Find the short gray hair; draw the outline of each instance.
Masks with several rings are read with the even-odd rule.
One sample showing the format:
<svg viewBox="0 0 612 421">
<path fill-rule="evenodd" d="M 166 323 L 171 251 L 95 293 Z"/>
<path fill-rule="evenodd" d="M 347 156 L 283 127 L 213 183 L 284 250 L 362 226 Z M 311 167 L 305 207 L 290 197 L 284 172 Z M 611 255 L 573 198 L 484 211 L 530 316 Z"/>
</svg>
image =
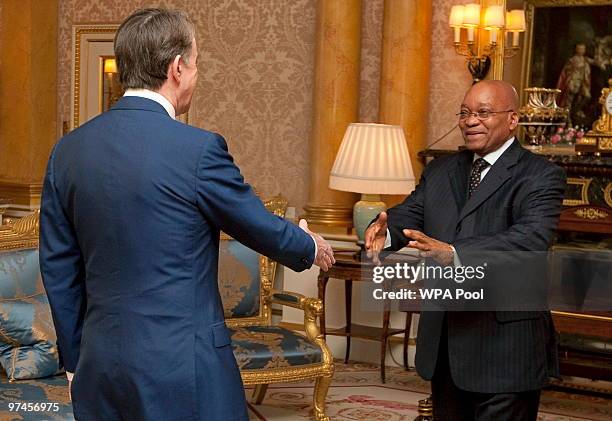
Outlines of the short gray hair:
<svg viewBox="0 0 612 421">
<path fill-rule="evenodd" d="M 159 89 L 166 80 L 168 67 L 177 55 L 181 55 L 186 62 L 189 58 L 195 33 L 193 24 L 185 12 L 156 8 L 149 8 L 136 11 L 125 20 L 119 27 L 114 40 L 114 48 L 120 81 L 124 89 L 133 88 L 138 89 L 145 88 L 155 90 Z"/>
</svg>

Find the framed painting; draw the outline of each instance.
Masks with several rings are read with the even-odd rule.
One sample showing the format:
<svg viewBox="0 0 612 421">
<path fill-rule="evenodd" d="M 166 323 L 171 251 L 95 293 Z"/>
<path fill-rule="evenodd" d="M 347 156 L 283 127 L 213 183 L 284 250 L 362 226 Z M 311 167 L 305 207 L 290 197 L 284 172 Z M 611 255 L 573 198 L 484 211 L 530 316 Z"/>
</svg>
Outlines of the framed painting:
<svg viewBox="0 0 612 421">
<path fill-rule="evenodd" d="M 557 97 L 557 104 L 570 110 L 569 118 L 571 126 L 578 126 L 588 130 L 599 116 L 600 108 L 598 101 L 602 89 L 608 85 L 607 81 L 612 75 L 612 0 L 527 0 L 526 7 L 527 30 L 521 75 L 521 95 L 526 87 L 558 88 L 561 92 Z"/>
<path fill-rule="evenodd" d="M 114 53 L 114 38 L 118 27 L 117 23 L 100 25 L 74 25 L 72 37 L 72 96 L 70 129 L 74 129 L 94 117 L 108 110 L 123 95 L 124 91 L 119 81 Z M 177 118 L 188 125 L 188 112 Z"/>
</svg>

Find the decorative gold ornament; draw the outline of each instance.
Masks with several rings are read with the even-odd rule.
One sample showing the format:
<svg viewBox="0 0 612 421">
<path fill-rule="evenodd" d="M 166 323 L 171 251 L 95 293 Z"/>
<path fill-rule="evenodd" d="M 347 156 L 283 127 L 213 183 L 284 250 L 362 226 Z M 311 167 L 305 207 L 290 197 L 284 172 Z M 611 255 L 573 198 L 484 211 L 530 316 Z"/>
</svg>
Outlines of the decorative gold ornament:
<svg viewBox="0 0 612 421">
<path fill-rule="evenodd" d="M 590 185 L 593 180 L 592 178 L 582 178 L 568 177 L 566 183 L 569 185 L 576 185 L 580 186 L 580 191 L 581 199 L 563 199 L 563 206 L 576 206 L 587 205 L 589 204 L 588 195 L 588 190 Z"/>
<path fill-rule="evenodd" d="M 607 205 L 612 208 L 612 181 L 610 184 L 609 182 L 603 191 L 604 195 L 604 199 Z"/>
<path fill-rule="evenodd" d="M 601 115 L 593 124 L 593 129 L 586 133 L 584 137 L 576 141 L 576 151 L 582 153 L 593 153 L 597 155 L 612 155 L 612 77 L 608 81 L 608 87 L 604 88 L 599 99 L 599 103 L 602 104 Z"/>
<path fill-rule="evenodd" d="M 39 209 L 30 214 L 20 219 L 11 220 L 5 225 L 0 226 L 0 250 L 10 250 L 36 248 L 38 247 L 39 235 Z"/>
<path fill-rule="evenodd" d="M 590 208 L 586 208 L 582 209 L 579 209 L 574 212 L 576 216 L 577 216 L 583 219 L 595 220 L 596 219 L 603 219 L 607 217 L 609 215 L 606 212 L 598 209 Z"/>
</svg>

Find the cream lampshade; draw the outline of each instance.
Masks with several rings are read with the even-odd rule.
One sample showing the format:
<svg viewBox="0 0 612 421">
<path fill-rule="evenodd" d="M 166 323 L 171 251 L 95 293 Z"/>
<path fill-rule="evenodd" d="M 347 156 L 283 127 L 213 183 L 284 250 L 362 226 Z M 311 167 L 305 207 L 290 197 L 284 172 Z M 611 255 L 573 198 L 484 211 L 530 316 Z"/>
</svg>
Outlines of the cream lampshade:
<svg viewBox="0 0 612 421">
<path fill-rule="evenodd" d="M 385 203 L 380 200 L 380 194 L 409 194 L 415 187 L 415 179 L 403 130 L 400 126 L 366 123 L 351 123 L 346 131 L 330 174 L 329 188 L 338 190 L 361 193 L 363 199 L 355 204 L 353 218 L 358 237 L 362 242 L 365 228 L 377 214 L 386 209 Z"/>
<path fill-rule="evenodd" d="M 460 34 L 461 28 L 463 24 L 464 10 L 465 9 L 463 5 L 452 5 L 451 12 L 449 18 L 449 26 L 454 28 L 454 42 L 459 44 L 460 40 Z"/>
<path fill-rule="evenodd" d="M 524 10 L 518 9 L 507 12 L 506 16 L 506 29 L 508 33 L 512 33 L 512 47 L 518 48 L 519 40 L 519 33 L 525 31 L 526 29 L 525 15 Z"/>
<path fill-rule="evenodd" d="M 499 30 L 504 27 L 505 23 L 505 10 L 504 6 L 498 5 L 492 5 L 487 8 L 485 12 L 484 25 L 485 29 L 491 32 L 490 37 L 491 35 L 490 42 L 492 44 L 497 44 L 497 35 Z"/>
</svg>

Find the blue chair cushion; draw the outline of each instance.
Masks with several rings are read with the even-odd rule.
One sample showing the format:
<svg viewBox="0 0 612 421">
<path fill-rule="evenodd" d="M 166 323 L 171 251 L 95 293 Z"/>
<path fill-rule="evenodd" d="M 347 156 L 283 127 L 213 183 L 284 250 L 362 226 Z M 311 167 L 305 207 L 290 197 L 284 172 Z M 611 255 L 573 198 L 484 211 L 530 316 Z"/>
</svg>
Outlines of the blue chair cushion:
<svg viewBox="0 0 612 421">
<path fill-rule="evenodd" d="M 322 352 L 320 347 L 310 341 L 304 336 L 278 326 L 249 326 L 240 328 L 231 329 L 232 348 L 240 370 L 257 369 L 264 369 L 300 366 L 322 362 Z"/>
<path fill-rule="evenodd" d="M 259 315 L 260 307 L 260 277 L 259 254 L 235 240 L 220 240 L 219 253 L 218 286 L 226 318 L 250 317 Z"/>
<path fill-rule="evenodd" d="M 37 249 L 0 252 L 0 362 L 10 380 L 39 378 L 54 375 L 59 371 L 59 357 L 56 345 L 56 337 L 48 301 L 40 278 Z"/>
</svg>

